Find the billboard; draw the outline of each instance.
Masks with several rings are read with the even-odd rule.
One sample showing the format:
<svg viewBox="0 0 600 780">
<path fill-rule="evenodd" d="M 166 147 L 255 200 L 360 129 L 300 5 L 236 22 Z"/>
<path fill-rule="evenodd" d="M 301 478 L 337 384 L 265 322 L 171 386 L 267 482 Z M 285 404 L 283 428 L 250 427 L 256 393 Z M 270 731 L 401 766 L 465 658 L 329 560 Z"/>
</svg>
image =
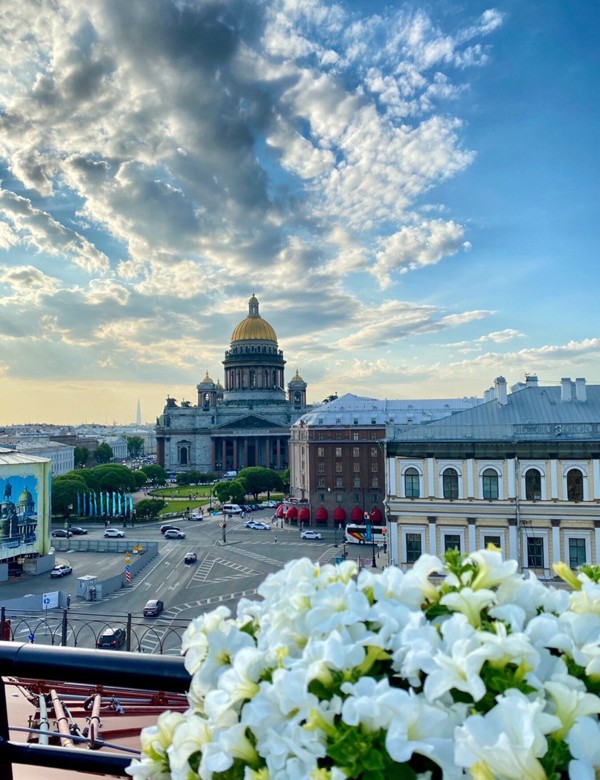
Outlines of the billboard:
<svg viewBox="0 0 600 780">
<path fill-rule="evenodd" d="M 18 453 L 10 453 L 0 451 L 0 561 L 33 554 L 42 555 L 48 553 L 49 543 L 50 481 L 51 461 L 40 458 L 28 458 Z"/>
</svg>

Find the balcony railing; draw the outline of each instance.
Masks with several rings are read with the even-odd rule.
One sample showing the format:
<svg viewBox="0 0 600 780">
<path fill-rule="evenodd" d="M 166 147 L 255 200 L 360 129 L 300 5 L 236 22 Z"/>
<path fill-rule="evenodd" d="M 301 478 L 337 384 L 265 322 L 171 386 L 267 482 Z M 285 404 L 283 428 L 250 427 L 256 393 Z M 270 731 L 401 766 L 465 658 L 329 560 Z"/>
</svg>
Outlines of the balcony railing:
<svg viewBox="0 0 600 780">
<path fill-rule="evenodd" d="M 101 691 L 102 686 L 118 687 L 130 690 L 157 691 L 181 694 L 188 690 L 190 680 L 182 658 L 130 653 L 100 651 L 87 649 L 46 646 L 0 641 L 0 766 L 4 767 L 1 778 L 12 780 L 14 765 L 38 766 L 78 772 L 87 772 L 127 777 L 125 770 L 131 762 L 131 755 L 61 746 L 19 742 L 10 739 L 11 726 L 7 704 L 7 678 L 64 682 L 94 685 Z"/>
</svg>

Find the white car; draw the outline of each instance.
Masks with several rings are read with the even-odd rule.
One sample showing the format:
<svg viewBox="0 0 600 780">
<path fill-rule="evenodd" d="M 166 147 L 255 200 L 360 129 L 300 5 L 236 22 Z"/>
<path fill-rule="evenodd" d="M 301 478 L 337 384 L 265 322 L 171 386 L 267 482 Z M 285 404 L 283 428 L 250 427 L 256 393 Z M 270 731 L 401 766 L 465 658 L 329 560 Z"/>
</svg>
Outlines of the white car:
<svg viewBox="0 0 600 780">
<path fill-rule="evenodd" d="M 125 537 L 125 533 L 121 530 L 116 528 L 107 528 L 104 533 L 104 537 L 121 538 Z"/>
<path fill-rule="evenodd" d="M 306 530 L 301 532 L 301 538 L 306 539 L 314 539 L 321 540 L 322 538 L 322 534 L 318 532 L 310 530 Z"/>
<path fill-rule="evenodd" d="M 252 520 L 248 520 L 243 523 L 245 528 L 254 528 L 254 525 L 255 527 L 257 521 Z"/>
<path fill-rule="evenodd" d="M 183 531 L 176 529 L 172 529 L 165 531 L 164 536 L 165 539 L 185 539 L 186 535 Z"/>
<path fill-rule="evenodd" d="M 256 522 L 251 526 L 250 527 L 254 530 L 271 530 L 270 526 L 264 523 L 260 522 Z"/>
</svg>

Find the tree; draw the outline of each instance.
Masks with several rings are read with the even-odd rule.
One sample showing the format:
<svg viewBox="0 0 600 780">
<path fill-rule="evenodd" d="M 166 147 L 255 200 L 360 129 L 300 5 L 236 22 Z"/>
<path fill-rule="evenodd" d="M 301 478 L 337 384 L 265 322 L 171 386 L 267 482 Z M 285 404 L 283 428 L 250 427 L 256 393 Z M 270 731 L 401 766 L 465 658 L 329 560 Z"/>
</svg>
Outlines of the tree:
<svg viewBox="0 0 600 780">
<path fill-rule="evenodd" d="M 142 437 L 138 436 L 127 436 L 126 438 L 128 450 L 129 455 L 134 458 L 143 453 L 144 449 L 144 441 Z"/>
<path fill-rule="evenodd" d="M 91 491 L 96 491 L 100 489 L 99 477 L 96 473 L 96 468 L 92 469 L 75 469 L 60 477 L 74 477 L 83 480 L 84 482 Z"/>
<path fill-rule="evenodd" d="M 141 518 L 153 519 L 157 517 L 160 512 L 168 503 L 162 499 L 144 499 L 137 504 L 135 508 L 137 516 Z"/>
<path fill-rule="evenodd" d="M 230 502 L 234 503 L 238 503 L 243 500 L 246 494 L 246 486 L 239 480 L 233 480 L 231 481 L 224 481 L 217 483 L 214 487 L 213 492 L 221 504 Z"/>
<path fill-rule="evenodd" d="M 149 481 L 154 484 L 165 484 L 167 480 L 167 475 L 165 469 L 158 465 L 154 464 L 150 464 L 141 468 L 140 471 L 144 473 Z"/>
<path fill-rule="evenodd" d="M 282 490 L 282 482 L 281 477 L 276 471 L 262 467 L 249 467 L 239 471 L 238 478 L 244 481 L 247 493 L 252 494 L 256 502 L 259 493 L 266 492 L 276 489 Z"/>
<path fill-rule="evenodd" d="M 145 485 L 148 481 L 146 476 L 141 470 L 137 470 L 132 472 L 134 478 L 138 489 Z"/>
<path fill-rule="evenodd" d="M 76 446 L 74 450 L 74 461 L 76 468 L 81 466 L 85 466 L 88 460 L 89 456 L 89 449 L 85 447 L 81 446 Z"/>
<path fill-rule="evenodd" d="M 52 480 L 52 491 L 51 501 L 53 514 L 63 514 L 71 512 L 69 507 L 76 507 L 78 494 L 83 494 L 91 492 L 83 479 L 80 479 L 63 475 Z"/>
<path fill-rule="evenodd" d="M 284 493 L 289 493 L 290 485 L 290 469 L 286 468 L 281 472 L 280 476 Z"/>
<path fill-rule="evenodd" d="M 100 464 L 108 463 L 113 457 L 113 451 L 111 447 L 107 443 L 103 443 L 99 445 L 94 454 L 97 463 Z"/>
</svg>

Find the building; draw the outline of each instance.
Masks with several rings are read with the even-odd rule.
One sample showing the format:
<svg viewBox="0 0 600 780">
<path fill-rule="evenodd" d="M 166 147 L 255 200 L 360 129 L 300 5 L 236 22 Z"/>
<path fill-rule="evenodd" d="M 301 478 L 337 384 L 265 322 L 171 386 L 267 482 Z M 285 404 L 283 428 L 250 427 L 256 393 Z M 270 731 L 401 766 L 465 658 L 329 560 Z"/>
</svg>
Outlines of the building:
<svg viewBox="0 0 600 780">
<path fill-rule="evenodd" d="M 62 475 L 74 469 L 74 454 L 75 448 L 69 445 L 60 443 L 56 441 L 34 439 L 29 441 L 18 441 L 14 448 L 18 452 L 30 455 L 34 455 L 38 457 L 50 459 L 52 464 L 52 476 L 54 477 Z"/>
<path fill-rule="evenodd" d="M 101 443 L 104 443 L 111 447 L 113 454 L 113 459 L 118 461 L 121 460 L 126 460 L 128 456 L 128 444 L 125 437 L 118 435 L 109 435 L 111 436 L 106 436 L 101 439 Z"/>
<path fill-rule="evenodd" d="M 0 542 L 0 581 L 7 581 L 12 566 L 22 567 L 25 561 L 30 561 L 34 572 L 37 563 L 50 553 L 50 483 L 51 463 L 50 459 L 28 455 L 5 448 L 0 448 Z M 45 571 L 52 565 L 46 564 Z"/>
<path fill-rule="evenodd" d="M 363 522 L 366 513 L 375 522 L 382 521 L 385 516 L 385 440 L 388 426 L 393 425 L 399 430 L 473 407 L 483 400 L 475 398 L 420 400 L 381 400 L 346 394 L 320 406 L 305 414 L 293 425 L 289 447 L 290 459 L 290 498 L 308 505 L 299 508 L 300 521 L 332 525 L 348 522 Z"/>
<path fill-rule="evenodd" d="M 280 470 L 289 466 L 287 449 L 291 425 L 310 408 L 306 402 L 307 385 L 297 371 L 288 384 L 286 394 L 284 374 L 285 360 L 274 329 L 260 314 L 258 299 L 253 295 L 249 300 L 249 314 L 234 328 L 224 360 L 224 384 L 212 380 L 208 373 L 197 386 L 197 405 L 184 401 L 179 404 L 172 398 L 168 398 L 162 414 L 156 421 L 157 462 L 167 469 L 176 472 L 193 470 L 222 473 L 251 466 L 260 466 Z"/>
<path fill-rule="evenodd" d="M 526 382 L 514 386 L 509 394 L 505 378 L 498 376 L 486 403 L 432 423 L 400 430 L 389 427 L 387 445 L 387 498 L 391 528 L 391 557 L 396 564 L 410 565 L 423 553 L 441 555 L 452 547 L 467 553 L 493 543 L 509 557 L 519 560 L 523 569 L 535 571 L 540 576 L 551 576 L 551 564 L 562 559 L 574 568 L 584 563 L 599 563 L 600 551 L 600 386 L 587 386 L 584 379 L 563 379 L 560 386 L 542 387 L 535 376 L 529 376 Z"/>
</svg>

